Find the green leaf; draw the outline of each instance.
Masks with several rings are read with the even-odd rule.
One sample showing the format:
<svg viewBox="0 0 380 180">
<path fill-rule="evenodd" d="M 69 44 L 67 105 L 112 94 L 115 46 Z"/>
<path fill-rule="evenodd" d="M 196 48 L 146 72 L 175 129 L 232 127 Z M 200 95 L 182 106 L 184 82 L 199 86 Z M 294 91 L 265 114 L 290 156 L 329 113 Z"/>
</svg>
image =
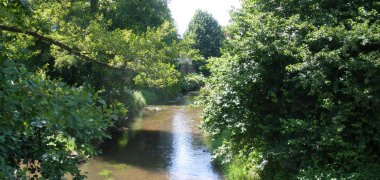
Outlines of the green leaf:
<svg viewBox="0 0 380 180">
<path fill-rule="evenodd" d="M 115 121 L 117 121 L 119 119 L 117 115 L 113 114 L 111 114 L 110 117 L 112 119 Z"/>
<path fill-rule="evenodd" d="M 99 103 L 103 105 L 106 105 L 106 102 L 103 100 L 101 99 L 97 101 L 99 102 Z"/>
</svg>

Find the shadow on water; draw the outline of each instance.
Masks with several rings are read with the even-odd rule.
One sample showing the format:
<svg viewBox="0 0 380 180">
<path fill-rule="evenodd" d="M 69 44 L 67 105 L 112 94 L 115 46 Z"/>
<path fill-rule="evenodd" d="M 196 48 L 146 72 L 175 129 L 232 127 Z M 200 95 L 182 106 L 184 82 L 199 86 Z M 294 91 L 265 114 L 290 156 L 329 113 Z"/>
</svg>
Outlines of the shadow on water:
<svg viewBox="0 0 380 180">
<path fill-rule="evenodd" d="M 130 137 L 127 146 L 121 148 L 118 143 L 114 142 L 113 148 L 110 148 L 104 151 L 102 158 L 107 161 L 126 164 L 140 167 L 145 169 L 154 170 L 163 170 L 170 165 L 170 156 L 172 152 L 172 148 L 173 134 L 169 132 L 161 131 L 143 130 L 139 130 L 134 132 L 133 137 Z"/>
<path fill-rule="evenodd" d="M 179 98 L 174 102 L 165 103 L 165 105 L 161 105 L 149 106 L 145 112 L 130 125 L 130 129 L 119 137 L 105 143 L 102 155 L 91 160 L 81 167 L 82 171 L 88 172 L 88 179 L 202 179 L 221 179 L 220 175 L 211 164 L 211 156 L 203 142 L 203 138 L 202 134 L 198 128 L 200 109 L 186 106 L 192 100 L 196 93 L 190 93 L 190 95 Z"/>
</svg>

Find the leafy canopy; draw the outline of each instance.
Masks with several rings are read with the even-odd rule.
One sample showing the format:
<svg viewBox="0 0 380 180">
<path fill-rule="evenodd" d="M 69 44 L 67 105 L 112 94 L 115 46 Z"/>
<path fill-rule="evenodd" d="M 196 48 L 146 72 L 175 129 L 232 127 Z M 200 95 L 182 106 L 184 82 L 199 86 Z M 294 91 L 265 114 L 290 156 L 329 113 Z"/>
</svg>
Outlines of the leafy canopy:
<svg viewBox="0 0 380 180">
<path fill-rule="evenodd" d="M 177 51 L 175 39 L 171 38 L 176 32 L 171 23 L 164 18 L 157 24 L 150 26 L 150 24 L 144 24 L 145 31 L 135 32 L 130 29 L 121 29 L 109 30 L 112 26 L 112 19 L 107 19 L 105 13 L 112 10 L 112 6 L 116 6 L 118 3 L 107 6 L 101 2 L 98 3 L 99 9 L 97 14 L 91 13 L 91 4 L 81 1 L 72 1 L 66 0 L 61 2 L 51 1 L 47 2 L 35 1 L 32 3 L 27 3 L 30 1 L 15 1 L 1 4 L 1 20 L 3 25 L 33 32 L 37 32 L 50 38 L 71 48 L 77 52 L 92 59 L 109 65 L 113 67 L 123 69 L 127 72 L 122 79 L 123 83 L 136 79 L 131 84 L 138 83 L 149 84 L 149 86 L 157 86 L 161 88 L 175 84 L 178 80 L 177 76 L 177 72 L 172 66 L 177 55 Z M 42 42 L 35 38 L 17 34 L 4 31 L 6 47 L 15 49 L 20 46 L 25 49 L 25 53 L 34 53 L 34 58 L 43 57 L 50 65 L 54 65 L 54 69 L 63 70 L 74 66 L 78 67 L 82 67 L 92 62 L 86 62 L 76 54 L 65 50 L 54 45 L 47 46 Z M 88 67 L 96 74 L 101 73 L 95 69 Z M 152 71 L 151 67 L 157 67 L 156 71 Z M 86 71 L 79 75 L 87 76 Z M 101 81 L 93 78 L 92 82 Z M 53 63 L 50 59 L 54 59 Z"/>
</svg>

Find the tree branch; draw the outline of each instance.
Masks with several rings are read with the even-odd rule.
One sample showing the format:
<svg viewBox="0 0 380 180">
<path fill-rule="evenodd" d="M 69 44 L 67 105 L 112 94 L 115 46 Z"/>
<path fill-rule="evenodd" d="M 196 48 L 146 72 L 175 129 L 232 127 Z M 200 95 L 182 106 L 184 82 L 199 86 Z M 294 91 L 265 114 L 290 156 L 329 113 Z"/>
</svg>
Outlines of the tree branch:
<svg viewBox="0 0 380 180">
<path fill-rule="evenodd" d="M 71 54 L 75 55 L 83 59 L 88 62 L 92 63 L 111 69 L 119 71 L 126 71 L 126 69 L 122 68 L 118 68 L 110 65 L 106 63 L 93 59 L 87 56 L 80 52 L 81 51 L 75 48 L 72 48 L 64 44 L 49 37 L 47 37 L 36 32 L 34 32 L 26 30 L 22 30 L 15 27 L 11 27 L 3 25 L 0 25 L 0 30 L 18 33 L 20 33 L 32 36 L 40 39 L 48 43 L 53 44 L 67 51 Z"/>
</svg>

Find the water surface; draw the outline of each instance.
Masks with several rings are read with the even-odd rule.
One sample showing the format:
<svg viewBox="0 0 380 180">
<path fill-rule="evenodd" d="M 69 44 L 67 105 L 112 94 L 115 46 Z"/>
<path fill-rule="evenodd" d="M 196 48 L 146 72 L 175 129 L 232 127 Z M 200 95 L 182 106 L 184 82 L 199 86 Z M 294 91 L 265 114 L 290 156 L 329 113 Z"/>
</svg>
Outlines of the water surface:
<svg viewBox="0 0 380 180">
<path fill-rule="evenodd" d="M 185 180 L 207 180 L 222 179 L 211 163 L 211 156 L 202 140 L 202 132 L 198 129 L 200 109 L 192 107 L 187 105 L 194 95 L 194 92 L 190 94 L 169 105 L 149 106 L 143 113 L 131 126 L 127 133 L 123 134 L 120 138 L 107 145 L 102 155 L 92 159 L 81 167 L 82 172 L 87 172 L 88 179 L 140 179 L 147 180 L 151 179 L 158 180 L 162 179 Z"/>
</svg>

